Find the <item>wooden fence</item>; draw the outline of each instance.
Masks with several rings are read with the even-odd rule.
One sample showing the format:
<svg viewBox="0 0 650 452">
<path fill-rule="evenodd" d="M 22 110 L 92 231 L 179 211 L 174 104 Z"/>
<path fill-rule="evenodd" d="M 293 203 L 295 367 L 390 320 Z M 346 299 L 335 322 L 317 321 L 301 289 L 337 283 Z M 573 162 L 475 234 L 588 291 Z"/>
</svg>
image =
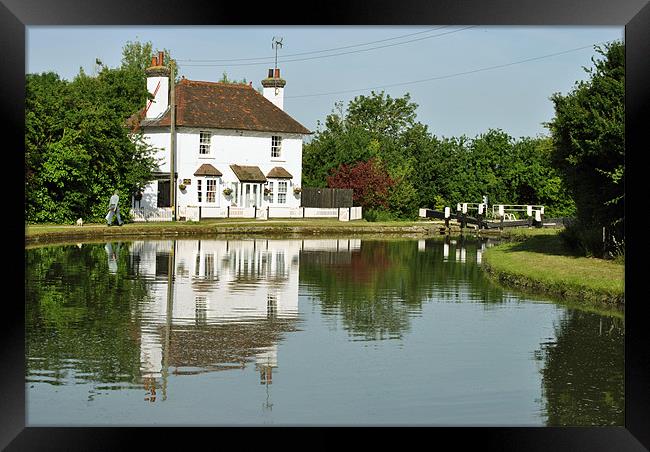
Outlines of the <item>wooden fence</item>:
<svg viewBox="0 0 650 452">
<path fill-rule="evenodd" d="M 353 203 L 353 189 L 314 188 L 303 187 L 301 195 L 301 207 L 326 208 L 352 207 Z"/>
</svg>

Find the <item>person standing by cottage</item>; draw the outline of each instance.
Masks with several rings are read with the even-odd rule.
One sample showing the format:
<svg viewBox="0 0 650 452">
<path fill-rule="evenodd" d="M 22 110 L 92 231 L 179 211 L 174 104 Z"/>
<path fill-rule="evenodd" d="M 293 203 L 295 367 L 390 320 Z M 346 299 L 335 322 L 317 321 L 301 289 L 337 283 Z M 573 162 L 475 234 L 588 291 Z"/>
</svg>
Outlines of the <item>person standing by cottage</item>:
<svg viewBox="0 0 650 452">
<path fill-rule="evenodd" d="M 121 226 L 123 225 L 120 214 L 119 209 L 119 191 L 116 189 L 114 193 L 111 197 L 109 201 L 109 211 L 106 217 L 107 226 L 112 226 L 113 216 L 116 215 L 117 217 L 118 225 Z"/>
</svg>

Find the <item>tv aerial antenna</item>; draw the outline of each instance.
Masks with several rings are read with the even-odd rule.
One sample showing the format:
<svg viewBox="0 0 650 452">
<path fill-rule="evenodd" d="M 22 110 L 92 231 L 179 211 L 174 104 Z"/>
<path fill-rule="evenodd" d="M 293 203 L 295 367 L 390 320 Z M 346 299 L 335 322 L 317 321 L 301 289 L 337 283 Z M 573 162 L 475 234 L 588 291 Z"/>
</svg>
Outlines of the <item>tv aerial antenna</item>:
<svg viewBox="0 0 650 452">
<path fill-rule="evenodd" d="M 275 51 L 275 60 L 273 76 L 275 79 L 275 75 L 277 72 L 277 65 L 278 49 L 283 47 L 283 37 L 278 37 L 274 36 L 272 39 L 272 47 Z M 277 95 L 279 90 L 277 86 L 277 81 L 273 82 L 276 84 L 275 89 L 275 94 Z"/>
</svg>

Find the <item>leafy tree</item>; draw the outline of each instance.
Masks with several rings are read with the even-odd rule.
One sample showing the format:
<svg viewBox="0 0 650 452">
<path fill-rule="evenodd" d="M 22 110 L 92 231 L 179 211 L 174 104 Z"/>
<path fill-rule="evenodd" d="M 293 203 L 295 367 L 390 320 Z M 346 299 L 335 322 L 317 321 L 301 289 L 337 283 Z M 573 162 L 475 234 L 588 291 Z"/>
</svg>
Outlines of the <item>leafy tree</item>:
<svg viewBox="0 0 650 452">
<path fill-rule="evenodd" d="M 119 188 L 121 209 L 128 213 L 131 193 L 143 187 L 150 178 L 155 164 L 151 150 L 138 135 L 132 135 L 125 120 L 143 107 L 148 96 L 144 73 L 140 71 L 141 64 L 135 61 L 143 55 L 140 50 L 125 46 L 123 66 L 114 69 L 103 67 L 96 77 L 87 76 L 82 70 L 72 81 L 63 80 L 55 73 L 28 74 L 26 78 L 26 145 L 25 168 L 26 190 L 26 217 L 28 222 L 48 222 L 67 223 L 81 217 L 88 221 L 100 221 L 105 215 L 109 195 Z"/>
<path fill-rule="evenodd" d="M 353 165 L 342 165 L 327 178 L 329 188 L 340 188 L 353 189 L 353 202 L 367 209 L 388 208 L 389 189 L 395 184 L 384 168 L 380 161 L 375 159 L 371 159 L 365 162 L 359 162 Z"/>
<path fill-rule="evenodd" d="M 573 204 L 557 171 L 551 165 L 548 138 L 523 138 L 516 140 L 501 130 L 492 129 L 471 139 L 465 136 L 446 138 L 434 137 L 424 125 L 416 121 L 417 104 L 411 102 L 408 94 L 401 98 L 393 98 L 383 93 L 373 93 L 369 96 L 359 96 L 350 101 L 346 110 L 339 101 L 331 114 L 327 116 L 322 131 L 320 122 L 313 140 L 304 146 L 303 159 L 303 185 L 308 186 L 325 186 L 328 176 L 342 165 L 348 166 L 374 159 L 382 162 L 393 182 L 389 191 L 387 204 L 393 218 L 415 218 L 419 207 L 438 207 L 451 206 L 461 202 L 480 202 L 484 194 L 492 203 L 519 204 L 544 204 L 548 215 L 572 215 Z"/>
<path fill-rule="evenodd" d="M 584 69 L 590 76 L 588 80 L 577 82 L 573 90 L 566 96 L 556 92 L 551 98 L 555 108 L 555 116 L 548 125 L 553 139 L 553 163 L 575 200 L 578 220 L 582 230 L 598 230 L 606 227 L 617 240 L 623 241 L 624 212 L 624 97 L 625 59 L 624 44 L 619 41 L 595 48 L 601 59 L 592 58 L 594 67 Z M 588 246 L 594 254 L 599 251 Z"/>
</svg>

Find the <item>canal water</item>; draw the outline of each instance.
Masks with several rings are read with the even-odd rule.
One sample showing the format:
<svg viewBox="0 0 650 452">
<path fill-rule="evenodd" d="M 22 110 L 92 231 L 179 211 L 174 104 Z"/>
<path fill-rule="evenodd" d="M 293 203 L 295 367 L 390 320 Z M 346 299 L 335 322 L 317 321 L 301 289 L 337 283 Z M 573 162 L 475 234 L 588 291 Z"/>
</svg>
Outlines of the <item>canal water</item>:
<svg viewBox="0 0 650 452">
<path fill-rule="evenodd" d="M 491 243 L 483 239 L 428 239 L 152 240 L 46 247 L 26 250 L 26 409 L 28 426 L 273 425 L 343 425 L 524 426 L 624 425 L 624 325 L 622 316 L 578 310 L 546 298 L 532 297 L 501 288 L 488 281 L 481 270 L 481 255 Z"/>
</svg>

